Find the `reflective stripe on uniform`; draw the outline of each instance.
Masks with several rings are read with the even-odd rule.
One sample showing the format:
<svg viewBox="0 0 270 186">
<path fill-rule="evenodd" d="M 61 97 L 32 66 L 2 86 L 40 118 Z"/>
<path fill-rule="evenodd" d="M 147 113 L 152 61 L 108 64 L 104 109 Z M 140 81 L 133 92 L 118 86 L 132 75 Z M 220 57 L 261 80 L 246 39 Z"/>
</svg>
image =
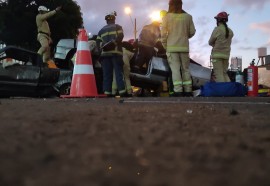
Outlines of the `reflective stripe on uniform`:
<svg viewBox="0 0 270 186">
<path fill-rule="evenodd" d="M 111 95 L 113 93 L 111 92 L 105 91 L 104 93 L 107 95 Z"/>
<path fill-rule="evenodd" d="M 175 86 L 184 84 L 180 81 L 174 81 L 173 84 Z"/>
<path fill-rule="evenodd" d="M 120 89 L 119 94 L 126 93 L 126 92 L 125 88 L 124 90 L 121 90 Z"/>
<path fill-rule="evenodd" d="M 99 40 L 103 41 L 103 39 L 99 36 L 98 35 L 97 40 Z"/>
<path fill-rule="evenodd" d="M 213 52 L 211 56 L 211 58 L 215 58 L 224 59 L 229 59 L 229 56 L 226 54 L 217 52 Z"/>
<path fill-rule="evenodd" d="M 172 51 L 181 52 L 189 52 L 189 48 L 187 47 L 173 46 L 168 46 L 167 44 L 167 51 L 174 52 Z"/>
<path fill-rule="evenodd" d="M 74 76 L 76 74 L 94 74 L 93 66 L 92 65 L 79 64 L 78 66 L 77 64 L 74 68 L 74 73 L 73 71 Z"/>
<path fill-rule="evenodd" d="M 114 35 L 118 35 L 120 33 L 124 33 L 120 30 L 117 30 L 117 34 L 116 33 L 116 31 L 106 32 L 100 36 L 102 37 L 100 38 L 102 38 L 109 35 Z"/>
<path fill-rule="evenodd" d="M 192 81 L 185 81 L 184 80 L 183 85 L 192 85 Z"/>
</svg>

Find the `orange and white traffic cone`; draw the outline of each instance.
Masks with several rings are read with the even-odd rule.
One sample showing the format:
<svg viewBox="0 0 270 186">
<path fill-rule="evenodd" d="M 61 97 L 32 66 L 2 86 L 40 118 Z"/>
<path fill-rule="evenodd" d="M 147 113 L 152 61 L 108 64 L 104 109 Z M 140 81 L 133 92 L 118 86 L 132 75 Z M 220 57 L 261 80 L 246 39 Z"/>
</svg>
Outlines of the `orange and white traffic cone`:
<svg viewBox="0 0 270 186">
<path fill-rule="evenodd" d="M 77 50 L 72 80 L 70 92 L 70 95 L 65 95 L 60 97 L 67 98 L 73 98 L 92 97 L 106 97 L 106 95 L 98 95 L 95 78 L 91 55 L 89 47 L 88 38 L 87 33 L 85 29 L 80 29 L 79 32 Z"/>
</svg>

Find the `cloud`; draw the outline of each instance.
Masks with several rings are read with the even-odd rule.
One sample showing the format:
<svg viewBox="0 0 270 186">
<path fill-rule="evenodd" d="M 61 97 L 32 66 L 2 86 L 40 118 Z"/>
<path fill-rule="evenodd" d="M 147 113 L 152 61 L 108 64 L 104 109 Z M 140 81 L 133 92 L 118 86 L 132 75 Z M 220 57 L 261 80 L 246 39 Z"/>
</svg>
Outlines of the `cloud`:
<svg viewBox="0 0 270 186">
<path fill-rule="evenodd" d="M 270 20 L 269 22 L 259 23 L 254 23 L 250 24 L 250 28 L 257 30 L 259 30 L 265 33 L 269 34 L 270 37 Z"/>
<path fill-rule="evenodd" d="M 85 0 L 77 0 L 79 6 L 81 7 L 81 11 L 83 12 L 84 26 L 89 32 L 96 34 L 105 24 L 104 15 L 112 11 L 116 11 L 118 14 L 117 18 L 116 23 L 121 25 L 124 30 L 125 38 L 130 38 L 134 36 L 133 32 L 134 28 L 134 21 L 136 17 L 138 35 L 144 25 L 148 24 L 152 21 L 148 16 L 154 11 L 159 11 L 163 9 L 166 10 L 168 9 L 168 0 L 164 1 L 165 0 L 146 1 L 122 0 L 114 0 L 113 3 L 103 0 L 91 0 L 93 1 Z M 184 0 L 183 3 L 184 3 L 183 8 L 189 10 L 195 8 L 196 4 L 196 0 Z M 124 13 L 124 8 L 128 6 L 132 9 L 131 15 L 130 15 L 133 21 L 133 25 L 129 16 Z"/>
<path fill-rule="evenodd" d="M 246 51 L 255 50 L 258 48 L 252 47 L 238 47 L 238 49 Z"/>
<path fill-rule="evenodd" d="M 202 26 L 206 26 L 210 23 L 208 22 L 212 22 L 210 21 L 213 20 L 206 16 L 202 16 L 198 18 L 197 17 L 196 23 L 196 27 L 197 25 L 201 27 Z"/>
<path fill-rule="evenodd" d="M 269 0 L 257 0 L 259 1 L 253 0 L 225 0 L 224 3 L 225 6 L 232 6 L 236 5 L 241 6 L 246 8 L 257 9 L 262 9 L 268 2 L 269 4 Z"/>
</svg>

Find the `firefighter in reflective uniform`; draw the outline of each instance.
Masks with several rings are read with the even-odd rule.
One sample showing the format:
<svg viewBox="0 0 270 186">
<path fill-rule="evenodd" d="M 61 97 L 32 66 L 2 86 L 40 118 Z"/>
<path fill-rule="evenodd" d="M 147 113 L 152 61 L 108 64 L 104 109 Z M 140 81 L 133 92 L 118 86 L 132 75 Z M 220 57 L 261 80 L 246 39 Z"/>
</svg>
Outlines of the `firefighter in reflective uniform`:
<svg viewBox="0 0 270 186">
<path fill-rule="evenodd" d="M 212 49 L 211 56 L 211 61 L 213 65 L 214 74 L 216 83 L 217 82 L 230 82 L 230 78 L 228 76 L 227 72 L 229 64 L 229 60 L 231 48 L 231 45 L 232 39 L 234 35 L 232 30 L 227 26 L 228 18 L 228 14 L 225 12 L 220 12 L 217 16 L 213 17 L 216 19 L 217 25 L 214 29 L 209 40 L 209 45 L 213 47 Z"/>
<path fill-rule="evenodd" d="M 169 0 L 169 8 L 168 12 L 164 18 L 163 18 L 161 30 L 161 41 L 166 51 L 168 62 L 172 72 L 172 77 L 174 89 L 174 93 L 173 96 L 192 96 L 192 81 L 189 69 L 189 65 L 190 61 L 189 56 L 189 39 L 194 36 L 196 31 L 193 21 L 192 16 L 184 11 L 182 8 L 182 0 Z"/>
<path fill-rule="evenodd" d="M 157 43 L 160 39 L 160 23 L 157 21 L 153 21 L 152 23 L 144 26 L 139 36 L 138 41 L 138 53 L 136 57 L 134 69 L 135 67 L 135 70 L 140 71 L 142 68 L 144 64 L 146 64 L 146 68 L 147 70 L 150 61 L 153 56 L 155 56 L 156 52 L 154 48 Z"/>
<path fill-rule="evenodd" d="M 124 61 L 123 69 L 125 82 L 127 94 L 128 97 L 132 97 L 133 90 L 132 89 L 130 78 L 130 61 L 133 57 L 134 56 L 134 52 L 131 49 L 123 47 L 123 63 Z M 116 82 L 115 76 L 114 74 L 113 81 L 112 90 L 112 94 L 116 94 L 117 90 L 118 90 Z M 129 43 L 132 44 L 133 46 L 133 43 Z M 131 42 L 131 41 L 132 40 L 128 41 Z"/>
<path fill-rule="evenodd" d="M 116 24 L 115 23 L 116 16 L 116 12 L 113 12 L 113 13 L 106 15 L 105 18 L 107 25 L 102 28 L 98 33 L 97 42 L 97 46 L 102 48 L 101 57 L 101 62 L 103 70 L 103 89 L 105 94 L 109 97 L 113 96 L 112 94 L 112 90 L 113 72 L 115 71 L 116 80 L 119 93 L 119 94 L 122 98 L 126 96 L 126 92 L 123 74 L 123 64 L 124 64 L 123 60 L 122 41 L 124 36 L 122 27 L 120 25 Z M 110 49 L 109 51 L 105 51 L 104 46 L 106 44 L 112 41 L 116 44 L 115 45 L 114 49 Z"/>
<path fill-rule="evenodd" d="M 50 44 L 52 44 L 51 34 L 49 25 L 47 21 L 47 19 L 48 19 L 56 14 L 61 8 L 62 7 L 57 7 L 55 10 L 51 11 L 44 6 L 39 6 L 38 9 L 39 14 L 36 17 L 36 22 L 38 34 L 37 39 L 39 42 L 41 46 L 39 50 L 38 49 L 38 54 L 42 55 L 43 59 L 43 62 L 46 64 L 50 59 Z"/>
</svg>

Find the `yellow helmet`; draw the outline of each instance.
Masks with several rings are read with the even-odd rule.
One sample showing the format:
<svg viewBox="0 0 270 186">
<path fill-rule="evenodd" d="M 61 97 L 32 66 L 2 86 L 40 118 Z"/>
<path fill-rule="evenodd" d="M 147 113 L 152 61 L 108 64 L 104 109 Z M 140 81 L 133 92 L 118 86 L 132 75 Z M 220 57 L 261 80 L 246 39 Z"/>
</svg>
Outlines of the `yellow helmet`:
<svg viewBox="0 0 270 186">
<path fill-rule="evenodd" d="M 167 11 L 165 10 L 161 10 L 160 12 L 160 16 L 161 20 L 165 15 L 166 17 Z"/>
</svg>

